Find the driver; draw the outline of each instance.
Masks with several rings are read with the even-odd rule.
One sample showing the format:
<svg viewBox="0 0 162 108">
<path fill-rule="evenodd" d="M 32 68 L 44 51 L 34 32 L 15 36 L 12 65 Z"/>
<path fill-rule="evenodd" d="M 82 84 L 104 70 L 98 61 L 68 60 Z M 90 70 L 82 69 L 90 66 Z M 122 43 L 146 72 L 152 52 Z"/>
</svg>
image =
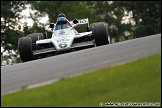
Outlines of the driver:
<svg viewBox="0 0 162 108">
<path fill-rule="evenodd" d="M 55 30 L 58 30 L 68 28 L 70 27 L 70 25 L 66 18 L 65 14 L 61 13 L 59 15 L 58 13 L 58 18 L 57 18 Z"/>
</svg>

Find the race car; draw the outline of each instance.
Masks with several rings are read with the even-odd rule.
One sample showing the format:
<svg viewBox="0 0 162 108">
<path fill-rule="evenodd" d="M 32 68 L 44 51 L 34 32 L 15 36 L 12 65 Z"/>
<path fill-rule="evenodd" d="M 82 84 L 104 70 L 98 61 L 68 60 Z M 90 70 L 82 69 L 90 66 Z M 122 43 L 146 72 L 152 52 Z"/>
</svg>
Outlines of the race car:
<svg viewBox="0 0 162 108">
<path fill-rule="evenodd" d="M 108 30 L 108 24 L 105 22 L 99 22 L 93 23 L 89 25 L 89 21 L 88 18 L 82 19 L 75 19 L 71 21 L 64 17 L 61 17 L 57 19 L 56 23 L 51 23 L 45 26 L 46 34 L 47 35 L 40 33 L 36 33 L 30 34 L 24 37 L 21 37 L 18 41 L 18 49 L 22 62 L 25 62 L 33 60 L 51 55 L 57 55 L 63 52 L 74 51 L 79 48 L 90 47 L 90 46 L 94 47 L 103 45 L 110 44 L 110 36 Z M 87 31 L 85 32 L 78 33 L 78 32 L 75 28 L 75 27 L 80 25 L 84 25 L 87 24 Z M 52 37 L 48 37 L 47 33 L 49 33 L 51 32 Z"/>
</svg>

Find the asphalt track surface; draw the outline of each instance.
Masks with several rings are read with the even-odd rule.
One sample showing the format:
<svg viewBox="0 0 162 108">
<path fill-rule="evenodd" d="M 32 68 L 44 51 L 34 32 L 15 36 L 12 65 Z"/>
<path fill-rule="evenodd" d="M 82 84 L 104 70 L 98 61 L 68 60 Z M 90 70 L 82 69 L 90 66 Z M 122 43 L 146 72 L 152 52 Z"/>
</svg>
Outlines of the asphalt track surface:
<svg viewBox="0 0 162 108">
<path fill-rule="evenodd" d="M 39 84 L 46 82 L 58 80 L 61 78 L 70 77 L 75 75 L 79 75 L 84 73 L 97 70 L 102 68 L 116 65 L 128 62 L 150 55 L 160 53 L 161 55 L 161 34 L 155 34 L 157 35 L 146 36 L 146 37 L 129 40 L 115 43 L 98 47 L 95 47 L 78 51 L 59 55 L 41 59 L 13 65 L 9 66 L 2 67 L 1 70 L 1 95 L 6 93 L 20 89 L 23 87 Z"/>
</svg>

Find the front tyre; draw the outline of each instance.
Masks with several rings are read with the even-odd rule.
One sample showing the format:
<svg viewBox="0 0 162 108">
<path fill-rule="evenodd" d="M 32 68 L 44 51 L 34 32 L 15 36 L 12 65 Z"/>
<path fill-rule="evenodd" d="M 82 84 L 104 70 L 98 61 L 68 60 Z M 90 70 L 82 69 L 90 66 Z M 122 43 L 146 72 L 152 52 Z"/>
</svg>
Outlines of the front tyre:
<svg viewBox="0 0 162 108">
<path fill-rule="evenodd" d="M 110 38 L 108 30 L 108 26 L 106 22 L 99 22 L 94 24 L 93 25 L 92 30 L 94 39 L 95 39 L 96 46 L 107 45 L 105 44 L 110 44 Z"/>
<path fill-rule="evenodd" d="M 18 48 L 21 60 L 24 62 L 30 61 L 33 60 L 33 55 L 32 46 L 32 42 L 31 38 L 27 37 L 23 37 L 19 39 L 18 42 Z"/>
</svg>

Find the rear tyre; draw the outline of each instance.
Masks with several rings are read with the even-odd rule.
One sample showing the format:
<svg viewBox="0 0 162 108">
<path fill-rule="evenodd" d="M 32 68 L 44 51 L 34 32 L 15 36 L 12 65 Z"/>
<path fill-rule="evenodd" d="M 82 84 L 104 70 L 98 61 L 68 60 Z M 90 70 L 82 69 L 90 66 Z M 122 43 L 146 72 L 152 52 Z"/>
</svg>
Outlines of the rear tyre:
<svg viewBox="0 0 162 108">
<path fill-rule="evenodd" d="M 21 60 L 24 62 L 30 61 L 33 60 L 32 44 L 32 42 L 31 38 L 27 37 L 23 37 L 19 39 L 18 42 L 18 48 Z"/>
<path fill-rule="evenodd" d="M 95 39 L 95 42 L 96 46 L 107 45 L 105 44 L 110 44 L 110 38 L 108 30 L 108 26 L 106 22 L 99 22 L 92 25 L 93 38 Z"/>
<path fill-rule="evenodd" d="M 35 33 L 27 35 L 27 37 L 30 37 L 32 41 L 32 43 L 36 43 L 37 39 L 38 40 L 44 39 L 44 35 L 41 33 Z"/>
</svg>

